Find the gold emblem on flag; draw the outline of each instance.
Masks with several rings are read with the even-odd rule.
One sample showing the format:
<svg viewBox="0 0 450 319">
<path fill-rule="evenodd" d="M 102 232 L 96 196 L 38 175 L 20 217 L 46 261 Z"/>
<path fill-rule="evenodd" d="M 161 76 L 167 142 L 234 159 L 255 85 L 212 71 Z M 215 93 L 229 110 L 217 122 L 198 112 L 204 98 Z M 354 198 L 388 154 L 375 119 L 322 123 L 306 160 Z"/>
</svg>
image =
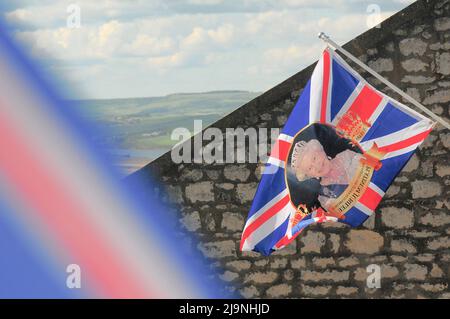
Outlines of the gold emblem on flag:
<svg viewBox="0 0 450 319">
<path fill-rule="evenodd" d="M 310 213 L 306 205 L 302 204 L 298 205 L 297 209 L 291 221 L 292 222 L 292 226 L 294 226 L 299 223 L 302 219 Z"/>
<path fill-rule="evenodd" d="M 381 159 L 385 156 L 386 152 L 380 150 L 377 144 L 373 143 L 372 147 L 368 151 L 364 152 L 364 156 L 360 160 L 359 166 L 357 172 L 347 188 L 334 202 L 328 209 L 332 214 L 338 217 L 343 216 L 362 196 L 365 192 L 371 180 L 373 172 L 379 170 L 382 166 Z"/>
<path fill-rule="evenodd" d="M 359 115 L 351 111 L 349 111 L 339 118 L 338 123 L 336 127 L 337 131 L 345 137 L 349 139 L 354 140 L 359 142 L 369 129 L 372 126 L 368 122 L 363 120 Z"/>
</svg>

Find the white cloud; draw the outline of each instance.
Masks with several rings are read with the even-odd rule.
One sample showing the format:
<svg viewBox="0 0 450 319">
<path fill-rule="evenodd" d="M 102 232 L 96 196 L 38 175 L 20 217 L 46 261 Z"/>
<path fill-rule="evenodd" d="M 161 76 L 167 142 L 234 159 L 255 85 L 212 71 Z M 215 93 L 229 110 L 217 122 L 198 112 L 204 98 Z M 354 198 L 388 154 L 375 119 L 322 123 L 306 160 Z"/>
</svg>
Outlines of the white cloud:
<svg viewBox="0 0 450 319">
<path fill-rule="evenodd" d="M 5 15 L 6 20 L 12 24 L 16 24 L 23 23 L 23 22 L 31 20 L 33 17 L 32 11 L 28 9 L 20 8 L 10 12 L 7 12 Z"/>
<path fill-rule="evenodd" d="M 215 0 L 167 1 L 157 0 L 153 1 L 135 0 L 131 1 L 103 0 L 96 1 L 78 0 L 81 10 L 81 29 L 70 29 L 66 27 L 67 5 L 74 1 L 65 0 L 56 2 L 44 0 L 42 4 L 34 0 L 27 6 L 18 7 L 5 14 L 8 21 L 16 26 L 14 33 L 17 39 L 26 45 L 33 56 L 52 62 L 56 70 L 65 70 L 76 75 L 73 81 L 80 81 L 92 96 L 108 97 L 107 88 L 116 88 L 110 93 L 128 96 L 140 89 L 144 91 L 138 95 L 156 95 L 190 89 L 198 91 L 226 88 L 261 90 L 277 83 L 313 62 L 319 55 L 324 44 L 317 39 L 317 32 L 323 31 L 329 34 L 339 43 L 345 43 L 368 28 L 367 0 L 338 0 L 333 2 L 322 0 L 261 0 L 225 1 Z M 397 4 L 396 8 L 393 1 L 378 0 L 383 19 L 404 5 Z M 192 81 L 202 74 L 204 81 Z"/>
<path fill-rule="evenodd" d="M 203 45 L 207 40 L 208 36 L 207 31 L 204 29 L 200 27 L 194 27 L 194 28 L 190 34 L 181 41 L 181 46 L 183 47 L 190 48 Z"/>
<path fill-rule="evenodd" d="M 232 25 L 227 23 L 221 26 L 214 30 L 210 30 L 209 29 L 208 34 L 211 39 L 217 43 L 224 45 L 228 45 L 233 39 L 233 37 L 235 33 L 235 27 Z"/>
<path fill-rule="evenodd" d="M 224 2 L 224 0 L 189 0 L 187 1 L 189 4 L 200 5 L 216 5 L 220 4 Z"/>
</svg>

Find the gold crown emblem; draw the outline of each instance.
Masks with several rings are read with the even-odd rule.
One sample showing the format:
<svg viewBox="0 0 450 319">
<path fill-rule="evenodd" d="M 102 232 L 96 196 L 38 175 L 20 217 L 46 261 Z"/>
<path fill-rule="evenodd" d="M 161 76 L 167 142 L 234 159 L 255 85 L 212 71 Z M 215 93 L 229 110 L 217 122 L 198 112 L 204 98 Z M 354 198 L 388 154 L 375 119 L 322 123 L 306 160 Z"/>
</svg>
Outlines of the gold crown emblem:
<svg viewBox="0 0 450 319">
<path fill-rule="evenodd" d="M 342 116 L 339 120 L 336 129 L 345 137 L 353 140 L 360 141 L 365 134 L 371 126 L 367 121 L 362 120 L 359 115 L 351 111 L 349 111 Z"/>
<path fill-rule="evenodd" d="M 309 211 L 305 204 L 301 204 L 299 205 L 298 205 L 297 209 L 293 217 L 292 224 L 294 226 L 300 222 L 303 218 L 309 214 Z"/>
<path fill-rule="evenodd" d="M 361 160 L 362 163 L 370 166 L 374 168 L 374 170 L 379 170 L 382 166 L 381 159 L 385 156 L 386 152 L 381 150 L 376 143 L 373 143 L 372 147 L 364 153 L 364 157 Z"/>
</svg>

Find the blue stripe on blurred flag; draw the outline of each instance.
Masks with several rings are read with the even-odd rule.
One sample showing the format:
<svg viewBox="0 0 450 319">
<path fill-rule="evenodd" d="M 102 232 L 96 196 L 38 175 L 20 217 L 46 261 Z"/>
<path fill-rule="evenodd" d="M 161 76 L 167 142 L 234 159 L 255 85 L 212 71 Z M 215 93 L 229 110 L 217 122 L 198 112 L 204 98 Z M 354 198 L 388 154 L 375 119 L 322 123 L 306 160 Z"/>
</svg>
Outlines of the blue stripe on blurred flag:
<svg viewBox="0 0 450 319">
<path fill-rule="evenodd" d="M 84 289 L 69 289 L 66 285 L 66 279 L 65 266 L 63 265 L 58 269 L 55 265 L 51 265 L 51 259 L 42 248 L 30 232 L 24 232 L 23 225 L 18 221 L 14 219 L 18 212 L 14 210 L 0 197 L 0 298 L 79 298 L 84 296 Z"/>
<path fill-rule="evenodd" d="M 104 177 L 103 182 L 115 189 L 119 189 L 125 205 L 129 208 L 127 211 L 129 220 L 137 220 L 141 226 L 145 227 L 148 235 L 145 239 L 149 241 L 157 236 L 162 243 L 157 252 L 166 258 L 177 271 L 176 275 L 184 279 L 179 285 L 192 292 L 192 296 L 215 297 L 223 297 L 222 283 L 208 277 L 214 274 L 204 257 L 198 251 L 192 252 L 180 251 L 179 241 L 173 236 L 174 230 L 167 210 L 152 193 L 157 185 L 146 176 L 145 181 L 137 182 L 131 187 L 119 179 L 123 176 L 110 164 L 108 156 L 93 143 L 91 137 L 96 128 L 93 123 L 86 123 L 74 105 L 63 101 L 58 94 L 58 89 L 65 89 L 50 87 L 38 71 L 39 67 L 33 63 L 16 47 L 3 30 L 7 30 L 7 26 L 0 19 L 0 58 L 4 58 L 26 85 L 20 89 L 24 92 L 31 91 L 43 99 L 44 103 L 36 103 L 35 107 L 64 124 L 64 127 L 76 141 L 76 146 L 83 150 L 82 158 L 89 162 L 95 163 L 98 174 Z M 14 256 L 17 263 L 31 259 L 25 254 Z M 178 287 L 160 287 L 171 290 L 175 293 L 180 292 Z M 22 252 L 30 241 L 21 241 Z M 28 251 L 33 251 L 37 246 L 29 246 Z M 30 287 L 18 285 L 17 288 L 28 289 Z M 195 243 L 197 238 L 187 234 Z M 0 238 L 0 243 L 4 243 L 7 238 Z M 46 248 L 42 248 L 38 253 L 44 253 Z M 26 235 L 26 229 L 18 229 L 22 232 Z M 151 267 L 148 268 L 148 274 L 152 273 Z M 149 193 L 153 196 L 143 196 Z M 15 213 L 6 210 L 5 213 Z M 13 266 L 7 269 L 13 271 Z M 15 268 L 20 271 L 20 266 Z M 24 289 L 23 293 L 29 293 Z M 14 237 L 9 237 L 12 241 Z M 9 267 L 6 263 L 4 267 Z"/>
</svg>

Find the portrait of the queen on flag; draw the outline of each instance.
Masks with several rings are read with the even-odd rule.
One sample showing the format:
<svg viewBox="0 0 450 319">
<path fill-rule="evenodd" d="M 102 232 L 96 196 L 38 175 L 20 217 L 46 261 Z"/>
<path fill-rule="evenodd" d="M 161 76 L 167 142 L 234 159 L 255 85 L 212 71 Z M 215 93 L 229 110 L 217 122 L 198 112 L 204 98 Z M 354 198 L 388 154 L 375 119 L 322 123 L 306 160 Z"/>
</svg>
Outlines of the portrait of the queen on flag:
<svg viewBox="0 0 450 319">
<path fill-rule="evenodd" d="M 240 246 L 241 251 L 254 251 L 267 255 L 286 246 L 298 236 L 309 224 L 327 222 L 341 222 L 357 228 L 373 214 L 390 185 L 435 125 L 433 121 L 377 90 L 367 82 L 328 46 L 324 51 L 282 131 L 273 147 L 252 204 L 242 235 Z"/>
</svg>

